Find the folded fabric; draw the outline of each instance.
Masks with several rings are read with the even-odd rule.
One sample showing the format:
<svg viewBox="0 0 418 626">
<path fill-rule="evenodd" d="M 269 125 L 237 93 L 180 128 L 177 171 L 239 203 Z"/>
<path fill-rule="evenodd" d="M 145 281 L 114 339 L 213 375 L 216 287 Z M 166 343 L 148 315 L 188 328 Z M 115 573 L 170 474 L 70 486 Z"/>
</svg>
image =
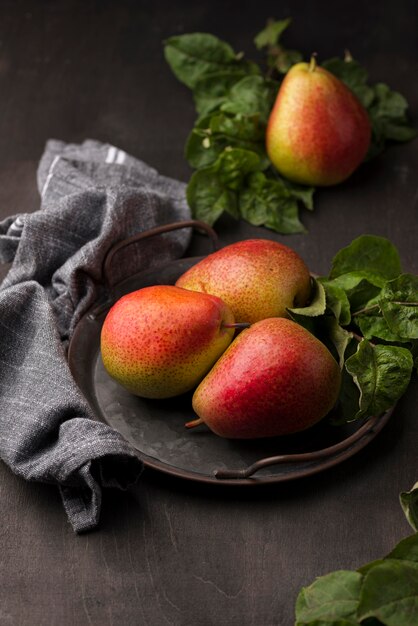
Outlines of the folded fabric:
<svg viewBox="0 0 418 626">
<path fill-rule="evenodd" d="M 0 287 L 0 457 L 17 474 L 26 479 L 58 484 L 69 520 L 76 532 L 92 529 L 99 522 L 102 486 L 127 487 L 138 479 L 142 466 L 136 451 L 120 434 L 95 418 L 88 404 L 73 380 L 66 360 L 65 346 L 80 318 L 100 295 L 101 269 L 105 254 L 112 244 L 131 235 L 163 224 L 190 218 L 183 183 L 159 175 L 157 171 L 113 146 L 90 140 L 78 145 L 49 140 L 38 168 L 38 186 L 41 196 L 41 209 L 33 213 L 14 215 L 0 222 L 0 262 L 13 264 Z M 110 275 L 112 283 L 141 270 L 182 256 L 189 242 L 190 231 L 180 230 L 159 236 L 158 246 L 154 238 L 120 251 Z"/>
</svg>

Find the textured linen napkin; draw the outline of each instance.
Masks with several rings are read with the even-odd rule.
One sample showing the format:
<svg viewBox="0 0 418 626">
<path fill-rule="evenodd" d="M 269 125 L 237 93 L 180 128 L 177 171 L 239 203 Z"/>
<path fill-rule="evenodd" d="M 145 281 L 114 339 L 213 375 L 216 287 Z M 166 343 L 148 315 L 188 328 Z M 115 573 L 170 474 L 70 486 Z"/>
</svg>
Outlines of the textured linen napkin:
<svg viewBox="0 0 418 626">
<path fill-rule="evenodd" d="M 104 256 L 111 244 L 135 233 L 166 223 L 190 218 L 185 196 L 185 184 L 160 175 L 152 168 L 112 146 L 89 140 L 79 146 L 51 140 L 47 144 L 38 169 L 38 186 L 41 196 L 41 208 L 34 213 L 15 215 L 0 222 L 0 262 L 13 264 L 0 287 L 0 458 L 18 475 L 26 479 L 57 484 L 70 522 L 76 532 L 93 529 L 99 521 L 103 485 L 126 488 L 138 479 L 143 466 L 135 451 L 119 433 L 96 419 L 72 377 L 66 360 L 65 347 L 79 319 L 100 294 L 101 267 Z M 135 272 L 182 256 L 189 241 L 190 229 L 176 231 L 139 243 L 120 252 L 110 277 L 113 283 Z"/>
</svg>

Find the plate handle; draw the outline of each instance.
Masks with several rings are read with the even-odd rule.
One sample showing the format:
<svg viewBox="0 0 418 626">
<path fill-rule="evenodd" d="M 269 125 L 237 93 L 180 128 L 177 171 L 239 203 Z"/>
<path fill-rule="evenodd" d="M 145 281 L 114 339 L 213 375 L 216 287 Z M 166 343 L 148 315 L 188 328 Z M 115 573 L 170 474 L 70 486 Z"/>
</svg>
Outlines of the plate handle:
<svg viewBox="0 0 418 626">
<path fill-rule="evenodd" d="M 252 476 L 261 469 L 267 467 L 280 464 L 304 463 L 316 460 L 324 459 L 332 457 L 336 454 L 345 452 L 355 443 L 363 438 L 366 440 L 370 437 L 374 436 L 374 432 L 379 421 L 382 421 L 382 416 L 372 416 L 352 435 L 335 445 L 308 453 L 292 454 L 274 456 L 261 459 L 243 469 L 219 469 L 214 472 L 214 476 L 221 481 L 227 479 L 244 479 Z M 393 408 L 384 413 L 386 418 L 393 412 Z"/>
<path fill-rule="evenodd" d="M 102 275 L 104 285 L 108 291 L 113 287 L 109 279 L 110 273 L 109 271 L 114 257 L 117 252 L 126 247 L 139 241 L 155 236 L 167 233 L 176 230 L 190 227 L 207 235 L 211 241 L 213 252 L 219 248 L 219 242 L 217 234 L 209 225 L 202 221 L 198 220 L 186 220 L 159 226 L 133 235 L 112 245 L 106 253 L 103 260 L 102 267 Z"/>
</svg>

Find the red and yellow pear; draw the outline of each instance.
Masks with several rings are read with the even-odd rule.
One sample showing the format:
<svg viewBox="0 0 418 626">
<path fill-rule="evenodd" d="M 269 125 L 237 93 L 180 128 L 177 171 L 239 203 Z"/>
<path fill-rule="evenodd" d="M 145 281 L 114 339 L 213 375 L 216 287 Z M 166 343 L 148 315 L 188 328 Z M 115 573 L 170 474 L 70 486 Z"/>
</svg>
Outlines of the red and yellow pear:
<svg viewBox="0 0 418 626">
<path fill-rule="evenodd" d="M 335 76 L 317 64 L 314 55 L 309 63 L 297 63 L 287 73 L 281 85 L 269 119 L 266 134 L 266 149 L 272 163 L 282 175 L 292 181 L 303 184 L 317 186 L 325 186 L 337 184 L 348 178 L 365 158 L 370 143 L 371 127 L 367 112 L 352 91 Z"/>
<path fill-rule="evenodd" d="M 166 398 L 179 395 L 195 388 L 232 340 L 234 332 L 234 317 L 228 306 L 215 296 L 191 291 L 170 285 L 157 285 L 137 290 L 124 296 L 115 303 L 106 316 L 101 333 L 101 352 L 103 363 L 108 374 L 133 394 L 148 398 Z"/>
<path fill-rule="evenodd" d="M 188 270 L 177 280 L 176 286 L 219 296 L 232 310 L 237 323 L 253 323 L 265 318 L 278 316 L 286 317 L 288 308 L 304 306 L 310 297 L 311 283 L 309 271 L 303 260 L 294 250 L 280 243 L 266 239 L 248 239 L 228 245 L 209 255 Z"/>
<path fill-rule="evenodd" d="M 222 437 L 247 439 L 285 435 L 305 430 L 320 421 L 333 407 L 338 397 L 341 380 L 340 368 L 327 347 L 303 327 L 288 319 L 282 318 L 273 318 L 260 321 L 240 333 L 216 363 L 194 392 L 192 403 L 198 419 L 188 422 L 185 426 L 192 427 L 204 422 L 213 432 Z"/>
</svg>

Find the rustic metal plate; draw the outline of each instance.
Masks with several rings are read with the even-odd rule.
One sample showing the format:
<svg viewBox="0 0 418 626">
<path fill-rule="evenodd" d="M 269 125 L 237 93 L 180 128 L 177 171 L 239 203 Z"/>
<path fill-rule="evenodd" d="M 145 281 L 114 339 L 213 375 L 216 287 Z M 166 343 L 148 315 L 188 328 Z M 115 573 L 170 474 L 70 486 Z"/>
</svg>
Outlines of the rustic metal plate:
<svg viewBox="0 0 418 626">
<path fill-rule="evenodd" d="M 185 422 L 194 417 L 191 405 L 191 394 L 167 400 L 148 400 L 133 396 L 107 375 L 100 356 L 100 332 L 106 314 L 112 303 L 124 294 L 143 287 L 158 284 L 173 284 L 182 273 L 203 257 L 179 259 L 163 267 L 142 272 L 124 281 L 114 288 L 110 302 L 99 304 L 87 313 L 78 324 L 71 341 L 68 356 L 70 368 L 75 379 L 97 416 L 122 434 L 137 450 L 145 465 L 166 473 L 192 480 L 220 485 L 252 485 L 283 482 L 314 474 L 336 465 L 355 454 L 370 442 L 389 420 L 391 410 L 381 416 L 343 426 L 333 426 L 324 421 L 304 432 L 290 436 L 256 440 L 226 440 L 215 435 L 204 426 L 189 430 L 184 427 Z M 275 461 L 279 464 L 269 465 L 269 458 L 277 455 L 293 455 Z M 257 463 L 250 477 L 245 469 Z"/>
</svg>

